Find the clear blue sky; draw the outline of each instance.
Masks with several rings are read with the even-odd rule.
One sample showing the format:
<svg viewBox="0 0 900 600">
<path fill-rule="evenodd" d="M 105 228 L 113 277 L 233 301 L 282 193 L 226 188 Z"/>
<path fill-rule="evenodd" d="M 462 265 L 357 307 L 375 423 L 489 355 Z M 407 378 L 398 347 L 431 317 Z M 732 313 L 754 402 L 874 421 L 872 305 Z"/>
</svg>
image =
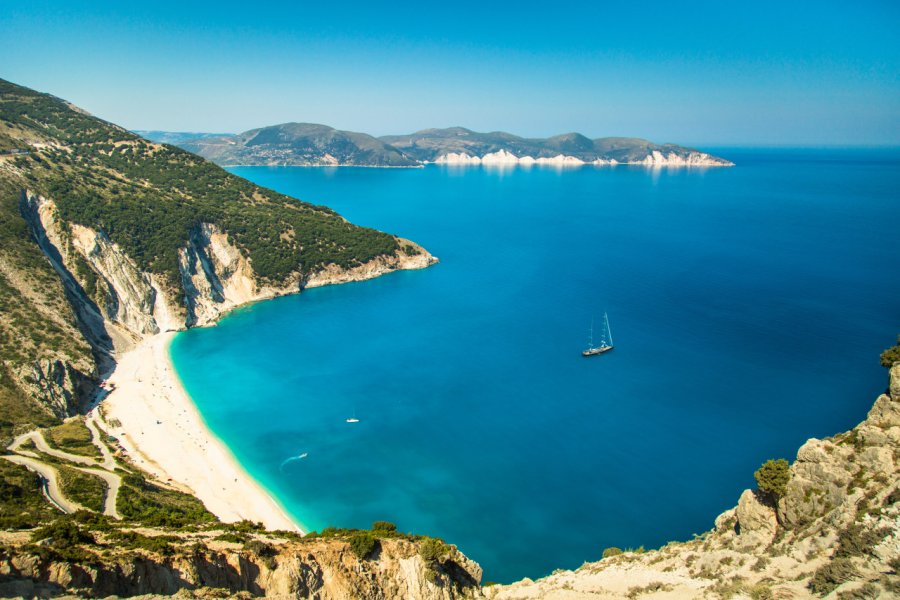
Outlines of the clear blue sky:
<svg viewBox="0 0 900 600">
<path fill-rule="evenodd" d="M 61 96 L 102 117 L 130 128 L 234 132 L 285 121 L 310 121 L 379 135 L 455 125 L 540 136 L 576 130 L 590 136 L 635 135 L 656 141 L 701 144 L 900 144 L 900 1 L 732 2 L 517 1 L 387 2 L 167 2 L 0 0 L 0 77 Z"/>
</svg>

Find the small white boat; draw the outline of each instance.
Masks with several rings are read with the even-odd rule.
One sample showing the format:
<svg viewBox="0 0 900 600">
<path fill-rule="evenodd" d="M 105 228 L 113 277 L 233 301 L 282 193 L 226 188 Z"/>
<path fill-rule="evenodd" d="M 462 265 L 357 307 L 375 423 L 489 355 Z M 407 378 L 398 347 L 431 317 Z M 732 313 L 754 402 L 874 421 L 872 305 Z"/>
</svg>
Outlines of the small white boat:
<svg viewBox="0 0 900 600">
<path fill-rule="evenodd" d="M 305 452 L 298 456 L 299 459 L 303 459 L 307 457 L 309 453 Z"/>
<path fill-rule="evenodd" d="M 350 418 L 346 419 L 347 424 L 348 423 L 358 423 L 359 421 L 359 419 L 355 418 Z"/>
</svg>

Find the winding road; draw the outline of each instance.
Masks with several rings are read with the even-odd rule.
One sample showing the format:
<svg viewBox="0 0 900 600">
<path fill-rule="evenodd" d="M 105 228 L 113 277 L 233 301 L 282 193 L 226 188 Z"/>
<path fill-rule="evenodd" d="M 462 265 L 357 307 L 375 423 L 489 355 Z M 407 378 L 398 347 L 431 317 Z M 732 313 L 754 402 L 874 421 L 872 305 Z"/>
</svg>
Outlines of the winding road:
<svg viewBox="0 0 900 600">
<path fill-rule="evenodd" d="M 28 456 L 18 455 L 6 455 L 2 457 L 11 462 L 25 467 L 41 476 L 44 482 L 44 494 L 50 501 L 53 504 L 63 512 L 69 514 L 85 508 L 84 507 L 70 500 L 62 494 L 59 484 L 59 479 L 57 471 L 52 467 L 34 458 Z"/>
<path fill-rule="evenodd" d="M 35 430 L 16 436 L 7 449 L 17 454 L 3 456 L 6 460 L 25 467 L 41 476 L 45 482 L 44 495 L 61 511 L 68 514 L 86 508 L 64 496 L 60 486 L 58 471 L 51 465 L 41 460 L 37 453 L 20 448 L 25 442 L 31 441 L 39 452 L 70 463 L 77 470 L 103 479 L 107 486 L 103 514 L 116 519 L 122 519 L 116 507 L 122 477 L 113 472 L 119 467 L 114 457 L 102 439 L 100 431 L 95 421 L 96 416 L 92 414 L 84 421 L 91 433 L 93 444 L 98 448 L 102 456 L 102 461 L 52 448 L 47 442 L 40 430 Z"/>
</svg>

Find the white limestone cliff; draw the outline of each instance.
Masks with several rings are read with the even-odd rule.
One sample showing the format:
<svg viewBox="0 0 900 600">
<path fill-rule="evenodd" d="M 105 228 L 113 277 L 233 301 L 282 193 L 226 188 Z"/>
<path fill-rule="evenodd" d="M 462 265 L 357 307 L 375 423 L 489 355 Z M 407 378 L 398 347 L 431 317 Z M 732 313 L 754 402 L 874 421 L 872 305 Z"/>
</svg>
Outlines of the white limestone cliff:
<svg viewBox="0 0 900 600">
<path fill-rule="evenodd" d="M 630 164 L 639 164 L 656 167 L 660 166 L 673 167 L 706 167 L 733 166 L 732 162 L 714 157 L 706 153 L 700 152 L 691 152 L 686 156 L 681 156 L 673 152 L 671 152 L 666 155 L 655 149 L 642 160 Z"/>
<path fill-rule="evenodd" d="M 443 154 L 433 161 L 437 164 L 458 165 L 518 165 L 525 166 L 536 165 L 559 166 L 579 166 L 587 164 L 601 166 L 613 166 L 621 164 L 650 166 L 651 167 L 708 167 L 733 166 L 733 163 L 702 152 L 693 151 L 685 156 L 671 152 L 664 154 L 658 150 L 654 150 L 641 160 L 622 162 L 615 159 L 598 158 L 587 162 L 577 157 L 561 154 L 551 157 L 537 157 L 527 156 L 518 157 L 508 150 L 502 149 L 495 152 L 486 154 L 480 157 L 470 155 L 464 152 L 456 153 L 452 152 Z"/>
<path fill-rule="evenodd" d="M 536 158 L 529 156 L 518 157 L 504 148 L 495 152 L 486 154 L 482 157 L 471 156 L 466 153 L 452 153 L 443 154 L 434 161 L 437 164 L 460 165 L 518 165 L 527 166 L 534 165 L 567 166 L 578 166 L 586 163 L 582 160 L 576 157 L 560 154 L 553 157 L 544 157 Z"/>
<path fill-rule="evenodd" d="M 395 270 L 424 268 L 437 262 L 436 258 L 414 243 L 397 237 L 398 249 L 393 255 L 377 257 L 366 263 L 347 269 L 330 264 L 304 278 L 298 271 L 278 284 L 267 283 L 257 276 L 250 261 L 230 240 L 228 234 L 212 224 L 203 223 L 193 229 L 186 246 L 177 250 L 181 290 L 172 289 L 159 275 L 141 270 L 129 256 L 102 231 L 76 224 L 67 225 L 59 218 L 57 207 L 52 200 L 26 192 L 23 199 L 25 216 L 40 246 L 62 278 L 79 319 L 95 347 L 106 347 L 110 355 L 130 349 L 139 341 L 156 333 L 212 324 L 235 307 L 251 302 L 298 292 L 304 288 L 369 279 Z"/>
</svg>

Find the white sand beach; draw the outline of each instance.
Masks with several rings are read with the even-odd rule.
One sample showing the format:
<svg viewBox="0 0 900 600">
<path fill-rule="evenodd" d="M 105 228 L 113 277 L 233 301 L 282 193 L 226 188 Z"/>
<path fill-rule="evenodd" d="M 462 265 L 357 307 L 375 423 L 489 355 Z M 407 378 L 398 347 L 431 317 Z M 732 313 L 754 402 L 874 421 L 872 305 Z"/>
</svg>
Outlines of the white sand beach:
<svg viewBox="0 0 900 600">
<path fill-rule="evenodd" d="M 190 491 L 202 501 L 210 511 L 227 523 L 244 519 L 265 524 L 270 529 L 300 531 L 299 527 L 280 506 L 240 465 L 225 445 L 211 433 L 188 395 L 183 388 L 169 357 L 168 347 L 175 334 L 167 332 L 149 338 L 130 351 L 118 357 L 118 366 L 108 380 L 115 388 L 100 404 L 106 422 L 101 424 L 109 434 L 116 437 L 133 462 L 162 481 Z"/>
</svg>

